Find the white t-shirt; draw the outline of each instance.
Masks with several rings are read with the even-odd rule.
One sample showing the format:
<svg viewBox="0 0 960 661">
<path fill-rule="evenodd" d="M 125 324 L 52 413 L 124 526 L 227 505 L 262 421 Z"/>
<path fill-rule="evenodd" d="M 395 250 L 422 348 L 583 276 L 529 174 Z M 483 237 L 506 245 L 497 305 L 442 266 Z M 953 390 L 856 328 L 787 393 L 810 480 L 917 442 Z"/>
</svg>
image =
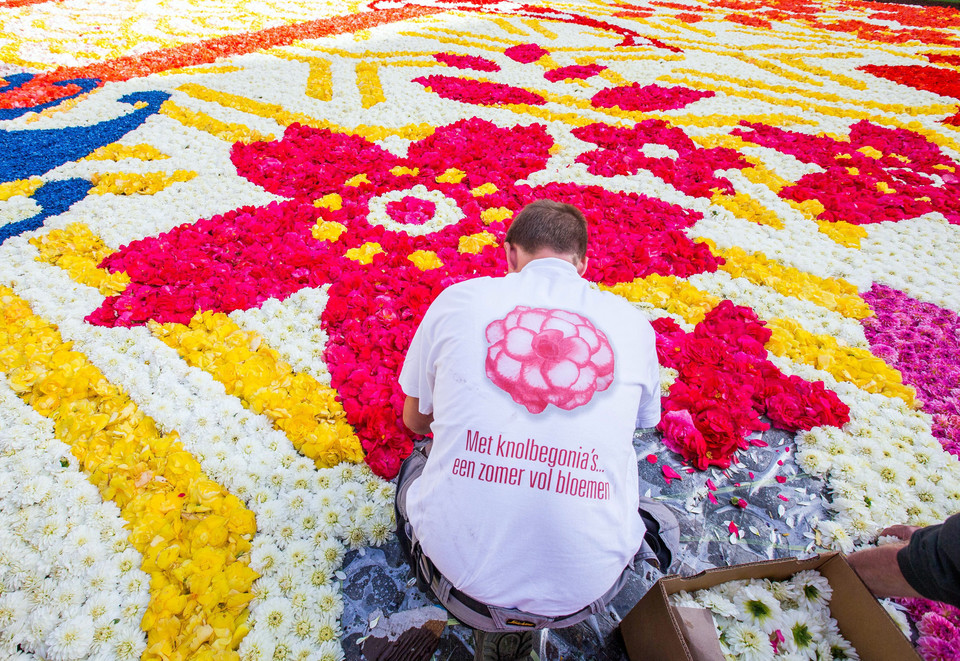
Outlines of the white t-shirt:
<svg viewBox="0 0 960 661">
<path fill-rule="evenodd" d="M 412 484 L 406 497 L 409 519 L 426 555 L 456 588 L 484 603 L 552 617 L 574 613 L 606 593 L 642 544 L 645 528 L 638 514 L 638 469 L 631 438 L 636 427 L 652 427 L 660 420 L 660 395 L 654 331 L 642 314 L 619 296 L 595 290 L 564 259 L 547 258 L 530 261 L 518 274 L 466 281 L 449 287 L 433 302 L 411 342 L 399 380 L 405 394 L 419 399 L 420 413 L 434 415 L 432 448 L 421 477 Z"/>
</svg>

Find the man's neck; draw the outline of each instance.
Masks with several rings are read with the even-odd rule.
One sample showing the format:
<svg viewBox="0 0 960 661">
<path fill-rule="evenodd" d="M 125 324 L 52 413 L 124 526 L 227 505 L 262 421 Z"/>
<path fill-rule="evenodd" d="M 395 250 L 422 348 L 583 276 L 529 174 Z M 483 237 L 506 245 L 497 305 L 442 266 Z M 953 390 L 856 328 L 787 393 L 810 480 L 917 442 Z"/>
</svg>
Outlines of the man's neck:
<svg viewBox="0 0 960 661">
<path fill-rule="evenodd" d="M 581 276 L 587 268 L 587 258 L 567 253 L 561 253 L 549 248 L 541 248 L 535 252 L 528 252 L 519 246 L 505 240 L 503 247 L 507 260 L 507 273 L 518 273 L 523 270 L 524 266 L 537 259 L 560 259 L 573 265 Z"/>
</svg>

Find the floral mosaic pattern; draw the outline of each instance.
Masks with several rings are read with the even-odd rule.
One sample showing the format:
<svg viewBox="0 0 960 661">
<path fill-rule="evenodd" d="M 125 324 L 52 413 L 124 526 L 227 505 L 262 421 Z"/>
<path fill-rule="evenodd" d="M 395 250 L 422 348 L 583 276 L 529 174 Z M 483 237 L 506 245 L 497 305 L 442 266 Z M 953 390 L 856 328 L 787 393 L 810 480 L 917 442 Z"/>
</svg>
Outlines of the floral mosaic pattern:
<svg viewBox="0 0 960 661">
<path fill-rule="evenodd" d="M 545 197 L 578 205 L 591 227 L 588 280 L 640 307 L 657 329 L 664 417 L 646 436 L 639 469 L 658 494 L 671 484 L 700 483 L 681 505 L 699 521 L 684 544 L 758 548 L 770 556 L 871 544 L 887 524 L 931 524 L 960 509 L 958 370 L 960 208 L 960 11 L 846 1 L 751 0 L 567 4 L 437 0 L 324 3 L 150 2 L 159 19 L 147 30 L 143 4 L 7 0 L 0 26 L 0 520 L 0 656 L 40 655 L 46 658 L 343 658 L 344 554 L 391 540 L 393 477 L 415 440 L 403 426 L 397 376 L 405 349 L 429 303 L 450 283 L 505 272 L 501 244 L 512 217 L 528 202 Z M 488 330 L 490 377 L 531 411 L 581 405 L 616 378 L 601 331 L 561 310 L 526 310 Z M 782 537 L 754 532 L 744 520 L 792 523 L 789 483 L 798 473 L 822 489 L 824 517 L 799 521 L 806 548 L 786 548 Z M 919 629 L 918 650 L 932 660 L 959 644 L 955 613 L 917 601 L 906 610 Z M 793 437 L 791 450 L 757 477 L 743 466 L 773 432 Z M 705 508 L 724 512 L 721 494 L 751 485 L 781 491 L 776 498 L 736 497 L 729 514 L 703 518 Z"/>
</svg>

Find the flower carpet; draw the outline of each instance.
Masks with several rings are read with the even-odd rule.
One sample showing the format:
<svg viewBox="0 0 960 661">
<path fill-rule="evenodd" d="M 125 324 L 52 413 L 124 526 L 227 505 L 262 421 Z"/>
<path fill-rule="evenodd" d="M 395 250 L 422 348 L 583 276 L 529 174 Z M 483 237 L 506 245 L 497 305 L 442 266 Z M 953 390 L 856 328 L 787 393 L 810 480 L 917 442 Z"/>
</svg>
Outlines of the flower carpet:
<svg viewBox="0 0 960 661">
<path fill-rule="evenodd" d="M 642 484 L 682 515 L 685 568 L 869 545 L 888 524 L 935 524 L 960 507 L 960 13 L 956 8 L 813 0 L 395 1 L 0 0 L 0 657 L 58 659 L 357 659 L 355 620 L 397 607 L 357 588 L 356 569 L 393 544 L 393 480 L 414 439 L 400 423 L 399 366 L 419 319 L 440 290 L 463 279 L 505 272 L 501 244 L 511 217 L 528 202 L 546 197 L 578 205 L 591 224 L 588 279 L 644 310 L 658 334 L 664 421 L 636 437 Z M 918 600 L 905 604 L 917 648 L 926 659 L 954 659 L 960 644 L 960 611 Z M 608 386 L 603 342 L 593 351 L 598 393 Z M 516 400 L 531 410 L 576 404 L 573 393 L 560 400 Z"/>
</svg>

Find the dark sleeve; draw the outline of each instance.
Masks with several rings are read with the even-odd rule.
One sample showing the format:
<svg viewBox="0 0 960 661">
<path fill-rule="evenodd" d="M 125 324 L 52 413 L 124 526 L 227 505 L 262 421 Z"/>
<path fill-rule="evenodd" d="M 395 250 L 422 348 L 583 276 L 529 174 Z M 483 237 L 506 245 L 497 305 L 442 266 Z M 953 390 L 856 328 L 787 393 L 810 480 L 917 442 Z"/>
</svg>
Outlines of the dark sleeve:
<svg viewBox="0 0 960 661">
<path fill-rule="evenodd" d="M 960 514 L 954 514 L 942 524 L 927 527 L 916 531 L 912 536 L 908 544 L 897 553 L 897 560 L 900 570 L 907 582 L 918 592 L 927 598 L 960 607 Z"/>
</svg>

